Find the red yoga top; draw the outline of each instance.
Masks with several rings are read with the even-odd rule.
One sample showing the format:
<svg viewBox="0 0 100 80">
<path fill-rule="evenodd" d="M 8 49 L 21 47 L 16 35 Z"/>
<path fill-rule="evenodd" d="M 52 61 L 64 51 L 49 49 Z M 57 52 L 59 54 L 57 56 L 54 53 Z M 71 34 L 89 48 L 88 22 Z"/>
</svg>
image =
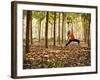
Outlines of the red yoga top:
<svg viewBox="0 0 100 80">
<path fill-rule="evenodd" d="M 74 34 L 75 33 L 71 32 L 67 35 L 69 40 L 71 40 L 75 39 Z"/>
</svg>

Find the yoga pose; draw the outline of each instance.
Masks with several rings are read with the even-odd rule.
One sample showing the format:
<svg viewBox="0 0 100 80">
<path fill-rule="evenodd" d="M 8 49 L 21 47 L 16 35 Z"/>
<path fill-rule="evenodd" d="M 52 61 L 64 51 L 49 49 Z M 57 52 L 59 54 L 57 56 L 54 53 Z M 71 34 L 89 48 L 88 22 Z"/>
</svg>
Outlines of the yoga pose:
<svg viewBox="0 0 100 80">
<path fill-rule="evenodd" d="M 73 32 L 69 31 L 68 31 L 67 35 L 68 39 L 68 43 L 67 41 L 66 46 L 72 42 L 73 41 L 78 43 L 79 45 L 80 41 L 77 39 L 75 39 L 74 34 Z"/>
</svg>

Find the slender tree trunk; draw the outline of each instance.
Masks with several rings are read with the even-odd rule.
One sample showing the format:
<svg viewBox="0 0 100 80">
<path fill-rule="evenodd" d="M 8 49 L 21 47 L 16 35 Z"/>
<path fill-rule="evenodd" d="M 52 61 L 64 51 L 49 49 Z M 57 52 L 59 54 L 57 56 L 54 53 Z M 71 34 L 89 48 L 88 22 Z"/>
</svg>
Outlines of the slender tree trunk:
<svg viewBox="0 0 100 80">
<path fill-rule="evenodd" d="M 30 29 L 29 33 L 30 31 L 30 43 L 32 44 L 33 43 L 32 40 L 32 11 L 30 11 L 29 15 L 30 13 L 30 20 L 29 25 Z"/>
<path fill-rule="evenodd" d="M 87 17 L 84 13 L 83 17 L 84 19 L 83 26 L 84 24 L 84 40 L 86 44 L 87 42 L 87 29 L 88 25 L 87 27 L 87 23 L 86 19 L 87 21 Z"/>
<path fill-rule="evenodd" d="M 63 42 L 63 34 L 64 30 L 63 32 L 64 24 L 64 13 L 62 13 L 62 44 Z"/>
<path fill-rule="evenodd" d="M 92 46 L 91 45 L 90 33 L 90 28 L 91 20 L 91 16 L 92 15 L 88 14 L 88 19 L 89 17 L 88 22 L 89 23 L 88 30 L 88 47 Z"/>
<path fill-rule="evenodd" d="M 60 45 L 60 14 L 59 12 L 59 16 L 58 27 L 58 42 Z"/>
<path fill-rule="evenodd" d="M 51 24 L 51 41 L 52 43 L 51 44 L 53 45 L 53 25 L 55 24 Z"/>
<path fill-rule="evenodd" d="M 88 47 L 90 47 L 90 23 L 89 21 L 88 32 Z"/>
<path fill-rule="evenodd" d="M 55 36 L 56 33 L 56 28 L 55 30 L 56 24 L 56 12 L 54 12 L 54 44 L 53 44 L 55 47 L 56 35 Z"/>
<path fill-rule="evenodd" d="M 48 22 L 49 12 L 47 12 L 46 15 L 46 20 L 45 33 L 45 48 L 48 48 Z"/>
<path fill-rule="evenodd" d="M 53 30 L 53 24 L 51 24 L 51 38 L 52 40 L 52 36 L 53 32 L 52 34 Z"/>
<path fill-rule="evenodd" d="M 51 25 L 51 40 L 52 38 L 52 23 Z"/>
<path fill-rule="evenodd" d="M 41 31 L 42 37 L 43 40 L 43 23 L 41 27 L 42 33 Z"/>
<path fill-rule="evenodd" d="M 81 15 L 82 20 L 83 19 L 82 23 L 84 31 L 84 42 L 86 42 L 86 30 L 85 26 L 86 28 L 85 23 L 85 15 L 83 15 L 85 14 Z"/>
<path fill-rule="evenodd" d="M 26 52 L 27 54 L 29 51 L 29 29 L 31 21 L 31 14 L 30 16 L 31 11 L 27 11 L 27 15 L 26 28 L 26 50 L 25 48 Z"/>
<path fill-rule="evenodd" d="M 63 43 L 66 39 L 66 34 L 67 36 L 66 31 L 66 21 L 65 17 L 66 19 L 66 14 L 64 12 L 63 19 Z"/>
<path fill-rule="evenodd" d="M 39 32 L 38 30 L 39 34 L 39 42 L 40 44 L 41 34 L 41 19 L 39 22 L 39 30 L 38 28 Z"/>
</svg>

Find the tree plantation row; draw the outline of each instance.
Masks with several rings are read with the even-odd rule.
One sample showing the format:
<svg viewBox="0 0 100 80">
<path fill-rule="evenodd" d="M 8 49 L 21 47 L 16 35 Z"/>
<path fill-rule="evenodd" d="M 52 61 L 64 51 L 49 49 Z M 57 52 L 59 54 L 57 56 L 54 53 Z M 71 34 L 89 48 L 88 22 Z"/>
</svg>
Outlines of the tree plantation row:
<svg viewBox="0 0 100 80">
<path fill-rule="evenodd" d="M 32 11 L 24 10 L 23 13 L 23 40 L 26 54 L 27 53 L 29 52 L 29 49 L 31 45 L 43 47 L 47 48 L 51 46 L 52 47 L 53 45 L 53 47 L 65 45 L 65 40 L 67 40 L 68 36 L 67 38 L 67 33 L 69 30 L 73 32 L 75 36 L 75 38 L 79 39 L 81 41 L 79 42 L 84 42 L 85 45 L 86 43 L 89 48 L 90 46 L 90 34 L 91 18 L 91 14 L 87 13 L 83 13 L 67 12 L 59 12 L 43 11 Z"/>
</svg>

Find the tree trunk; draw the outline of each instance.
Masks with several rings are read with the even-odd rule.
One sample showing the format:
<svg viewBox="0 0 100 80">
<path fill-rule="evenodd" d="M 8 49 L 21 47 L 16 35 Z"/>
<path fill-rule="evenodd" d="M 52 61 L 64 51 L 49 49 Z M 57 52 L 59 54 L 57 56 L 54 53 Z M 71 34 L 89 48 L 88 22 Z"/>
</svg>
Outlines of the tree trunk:
<svg viewBox="0 0 100 80">
<path fill-rule="evenodd" d="M 54 44 L 53 44 L 55 47 L 56 35 L 55 36 L 56 33 L 56 28 L 55 30 L 56 24 L 56 12 L 54 12 Z"/>
<path fill-rule="evenodd" d="M 27 54 L 29 51 L 29 29 L 31 22 L 31 11 L 27 11 L 27 15 L 26 26 L 26 50 L 25 48 Z"/>
<path fill-rule="evenodd" d="M 29 25 L 30 29 L 29 33 L 30 31 L 30 44 L 34 43 L 32 41 L 32 11 L 29 12 L 30 16 L 30 20 Z"/>
<path fill-rule="evenodd" d="M 83 22 L 84 32 L 84 41 L 86 44 L 86 36 L 87 38 L 86 32 L 87 34 L 86 25 L 86 15 L 84 13 L 82 16 L 83 21 L 82 24 Z"/>
<path fill-rule="evenodd" d="M 42 36 L 41 36 L 43 40 L 43 28 L 44 30 L 43 25 L 42 23 L 41 29 L 42 33 L 41 31 Z"/>
<path fill-rule="evenodd" d="M 52 23 L 51 25 L 51 40 L 52 38 Z"/>
<path fill-rule="evenodd" d="M 45 33 L 45 48 L 48 48 L 48 20 L 49 12 L 47 12 L 46 15 L 46 20 Z"/>
<path fill-rule="evenodd" d="M 53 45 L 53 30 L 54 24 L 51 24 L 51 45 Z"/>
<path fill-rule="evenodd" d="M 88 47 L 92 46 L 91 45 L 90 33 L 90 28 L 91 20 L 91 16 L 92 15 L 88 14 L 88 24 L 89 22 L 88 29 Z"/>
<path fill-rule="evenodd" d="M 39 42 L 40 44 L 41 34 L 41 19 L 39 22 L 39 30 L 38 28 L 39 32 L 38 30 L 39 34 L 38 33 L 39 36 Z"/>
<path fill-rule="evenodd" d="M 90 22 L 89 24 L 88 28 L 89 26 L 88 31 L 88 47 L 90 47 Z"/>
<path fill-rule="evenodd" d="M 83 22 L 84 26 L 84 40 L 86 43 L 86 32 L 87 34 L 86 29 L 86 24 L 87 23 Z"/>
<path fill-rule="evenodd" d="M 58 42 L 60 45 L 60 14 L 59 12 L 59 16 L 58 27 Z"/>
<path fill-rule="evenodd" d="M 87 44 L 89 48 L 90 46 L 90 22 L 91 24 L 90 20 L 91 22 L 91 18 L 90 14 L 84 14 L 83 16 L 84 20 L 83 25 L 84 23 L 84 40 Z"/>
<path fill-rule="evenodd" d="M 51 24 L 51 41 L 53 37 L 53 24 Z"/>
<path fill-rule="evenodd" d="M 62 13 L 62 44 L 63 42 L 63 34 L 64 30 L 63 32 L 64 24 L 64 13 Z"/>
<path fill-rule="evenodd" d="M 67 34 L 66 31 L 66 21 L 65 17 L 66 19 L 66 14 L 64 12 L 63 17 L 63 43 L 66 39 Z"/>
</svg>

